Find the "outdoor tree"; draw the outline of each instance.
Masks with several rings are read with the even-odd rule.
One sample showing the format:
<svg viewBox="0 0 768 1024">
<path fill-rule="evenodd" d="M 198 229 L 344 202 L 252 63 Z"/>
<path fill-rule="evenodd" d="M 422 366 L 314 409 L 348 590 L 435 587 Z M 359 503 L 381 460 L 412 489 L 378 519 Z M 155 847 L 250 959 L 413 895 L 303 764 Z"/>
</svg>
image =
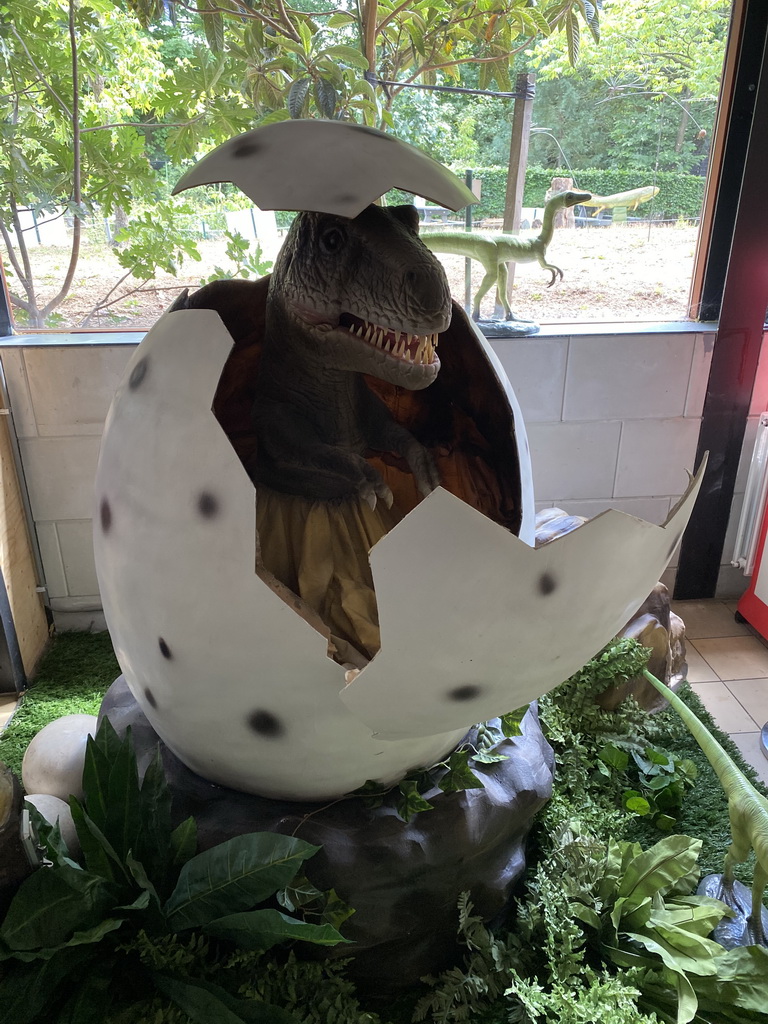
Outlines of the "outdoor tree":
<svg viewBox="0 0 768 1024">
<path fill-rule="evenodd" d="M 249 0 L 168 0 L 0 0 L 0 69 L 6 90 L 0 97 L 1 141 L 0 233 L 6 246 L 13 306 L 31 326 L 51 326 L 75 282 L 86 218 L 95 212 L 127 226 L 117 236 L 122 245 L 114 251 L 123 276 L 97 306 L 111 305 L 117 287 L 131 275 L 142 285 L 160 268 L 172 273 L 183 258 L 197 255 L 196 245 L 179 227 L 180 202 L 171 201 L 153 166 L 168 160 L 176 167 L 200 151 L 257 124 L 288 117 L 313 116 L 341 118 L 392 126 L 391 102 L 408 83 L 458 82 L 463 67 L 478 67 L 480 88 L 511 89 L 509 67 L 514 55 L 539 35 L 563 31 L 573 52 L 580 19 L 599 37 L 598 10 L 587 0 L 561 0 L 541 10 L 524 0 L 418 0 L 414 3 L 371 0 L 360 10 L 343 0 L 341 7 L 324 0 L 300 0 L 294 9 L 277 0 L 252 5 Z M 64 216 L 72 225 L 70 253 L 52 292 L 37 282 L 22 216 L 26 211 L 42 221 Z"/>
</svg>

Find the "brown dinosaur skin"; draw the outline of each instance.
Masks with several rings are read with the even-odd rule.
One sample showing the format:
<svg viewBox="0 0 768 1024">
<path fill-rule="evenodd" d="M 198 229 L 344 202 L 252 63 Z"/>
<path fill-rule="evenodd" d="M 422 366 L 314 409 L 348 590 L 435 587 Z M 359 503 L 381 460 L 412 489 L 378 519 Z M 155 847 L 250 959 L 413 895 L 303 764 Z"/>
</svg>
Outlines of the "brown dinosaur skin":
<svg viewBox="0 0 768 1024">
<path fill-rule="evenodd" d="M 440 481 L 429 452 L 391 417 L 385 405 L 365 386 L 364 373 L 409 390 L 421 390 L 435 381 L 440 365 L 435 350 L 437 334 L 447 328 L 451 315 L 451 299 L 443 268 L 418 238 L 418 214 L 412 205 L 387 209 L 371 206 L 354 219 L 306 212 L 296 216 L 274 268 L 267 299 L 266 330 L 254 408 L 259 455 L 249 469 L 255 481 L 287 494 L 329 501 L 360 497 L 374 508 L 378 497 L 389 507 L 393 500 L 392 491 L 364 457 L 367 449 L 403 455 L 423 495 L 429 493 Z"/>
</svg>

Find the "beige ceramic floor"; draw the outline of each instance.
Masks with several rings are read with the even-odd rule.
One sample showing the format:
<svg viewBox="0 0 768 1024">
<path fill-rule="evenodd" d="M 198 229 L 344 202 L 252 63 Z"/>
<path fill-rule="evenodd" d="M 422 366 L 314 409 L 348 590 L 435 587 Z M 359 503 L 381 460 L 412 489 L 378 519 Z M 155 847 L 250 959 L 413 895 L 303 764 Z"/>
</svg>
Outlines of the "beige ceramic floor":
<svg viewBox="0 0 768 1024">
<path fill-rule="evenodd" d="M 722 730 L 729 734 L 741 751 L 746 761 L 753 765 L 762 781 L 768 784 L 768 759 L 763 755 L 760 742 L 761 729 L 768 720 L 768 644 L 747 625 L 735 622 L 736 602 L 708 601 L 673 602 L 673 609 L 685 622 L 689 682 Z"/>
</svg>

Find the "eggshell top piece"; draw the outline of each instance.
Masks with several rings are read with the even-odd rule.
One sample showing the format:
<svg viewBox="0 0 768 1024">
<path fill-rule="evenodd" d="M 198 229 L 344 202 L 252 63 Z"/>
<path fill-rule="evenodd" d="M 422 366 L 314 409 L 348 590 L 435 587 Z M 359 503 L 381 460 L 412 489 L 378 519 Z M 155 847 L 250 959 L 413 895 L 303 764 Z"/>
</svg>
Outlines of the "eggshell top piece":
<svg viewBox="0 0 768 1024">
<path fill-rule="evenodd" d="M 226 181 L 233 183 L 261 209 L 313 211 L 354 218 L 391 188 L 397 187 L 428 199 L 452 210 L 458 210 L 477 201 L 475 196 L 452 172 L 417 148 L 381 131 L 362 125 L 336 121 L 305 119 L 279 122 L 255 129 L 225 142 L 203 158 L 181 178 L 173 190 L 174 194 L 196 186 Z"/>
</svg>

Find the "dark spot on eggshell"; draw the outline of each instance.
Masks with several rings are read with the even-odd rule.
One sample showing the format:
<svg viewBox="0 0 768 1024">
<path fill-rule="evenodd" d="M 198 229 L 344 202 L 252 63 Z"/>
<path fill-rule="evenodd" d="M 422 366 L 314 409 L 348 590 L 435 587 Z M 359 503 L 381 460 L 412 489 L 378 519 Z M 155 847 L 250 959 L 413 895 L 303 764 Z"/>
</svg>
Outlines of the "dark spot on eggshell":
<svg viewBox="0 0 768 1024">
<path fill-rule="evenodd" d="M 546 596 L 552 593 L 556 588 L 557 584 L 555 579 L 550 573 L 546 572 L 539 577 L 538 586 L 539 590 L 542 595 Z"/>
<path fill-rule="evenodd" d="M 215 517 L 220 512 L 220 504 L 215 495 L 207 491 L 203 491 L 198 495 L 197 506 L 198 510 L 201 516 L 210 519 Z"/>
<path fill-rule="evenodd" d="M 252 141 L 243 141 L 236 146 L 233 150 L 233 156 L 236 158 L 246 158 L 252 156 L 265 149 L 263 143 Z"/>
<path fill-rule="evenodd" d="M 105 534 L 109 531 L 112 524 L 112 514 L 110 505 L 106 498 L 101 500 L 100 509 L 100 518 L 102 530 Z"/>
<path fill-rule="evenodd" d="M 157 703 L 156 699 L 153 694 L 149 688 L 145 688 L 144 693 L 145 698 L 148 704 L 153 708 L 157 708 Z"/>
<path fill-rule="evenodd" d="M 265 710 L 255 710 L 248 717 L 248 725 L 254 732 L 265 738 L 278 738 L 285 732 L 284 727 L 278 718 L 270 712 Z"/>
<path fill-rule="evenodd" d="M 448 698 L 454 701 L 463 702 L 475 699 L 481 694 L 482 688 L 476 684 L 466 684 L 455 688 L 448 692 Z"/>
<path fill-rule="evenodd" d="M 359 196 L 349 193 L 344 193 L 334 196 L 334 202 L 340 204 L 345 204 L 359 202 Z"/>
<path fill-rule="evenodd" d="M 134 391 L 141 385 L 145 378 L 148 371 L 148 358 L 144 357 L 137 362 L 132 371 L 129 380 L 129 388 Z"/>
<path fill-rule="evenodd" d="M 162 656 L 168 660 L 171 660 L 173 657 L 172 653 L 167 643 L 164 638 L 160 637 L 158 642 L 159 646 Z"/>
</svg>

